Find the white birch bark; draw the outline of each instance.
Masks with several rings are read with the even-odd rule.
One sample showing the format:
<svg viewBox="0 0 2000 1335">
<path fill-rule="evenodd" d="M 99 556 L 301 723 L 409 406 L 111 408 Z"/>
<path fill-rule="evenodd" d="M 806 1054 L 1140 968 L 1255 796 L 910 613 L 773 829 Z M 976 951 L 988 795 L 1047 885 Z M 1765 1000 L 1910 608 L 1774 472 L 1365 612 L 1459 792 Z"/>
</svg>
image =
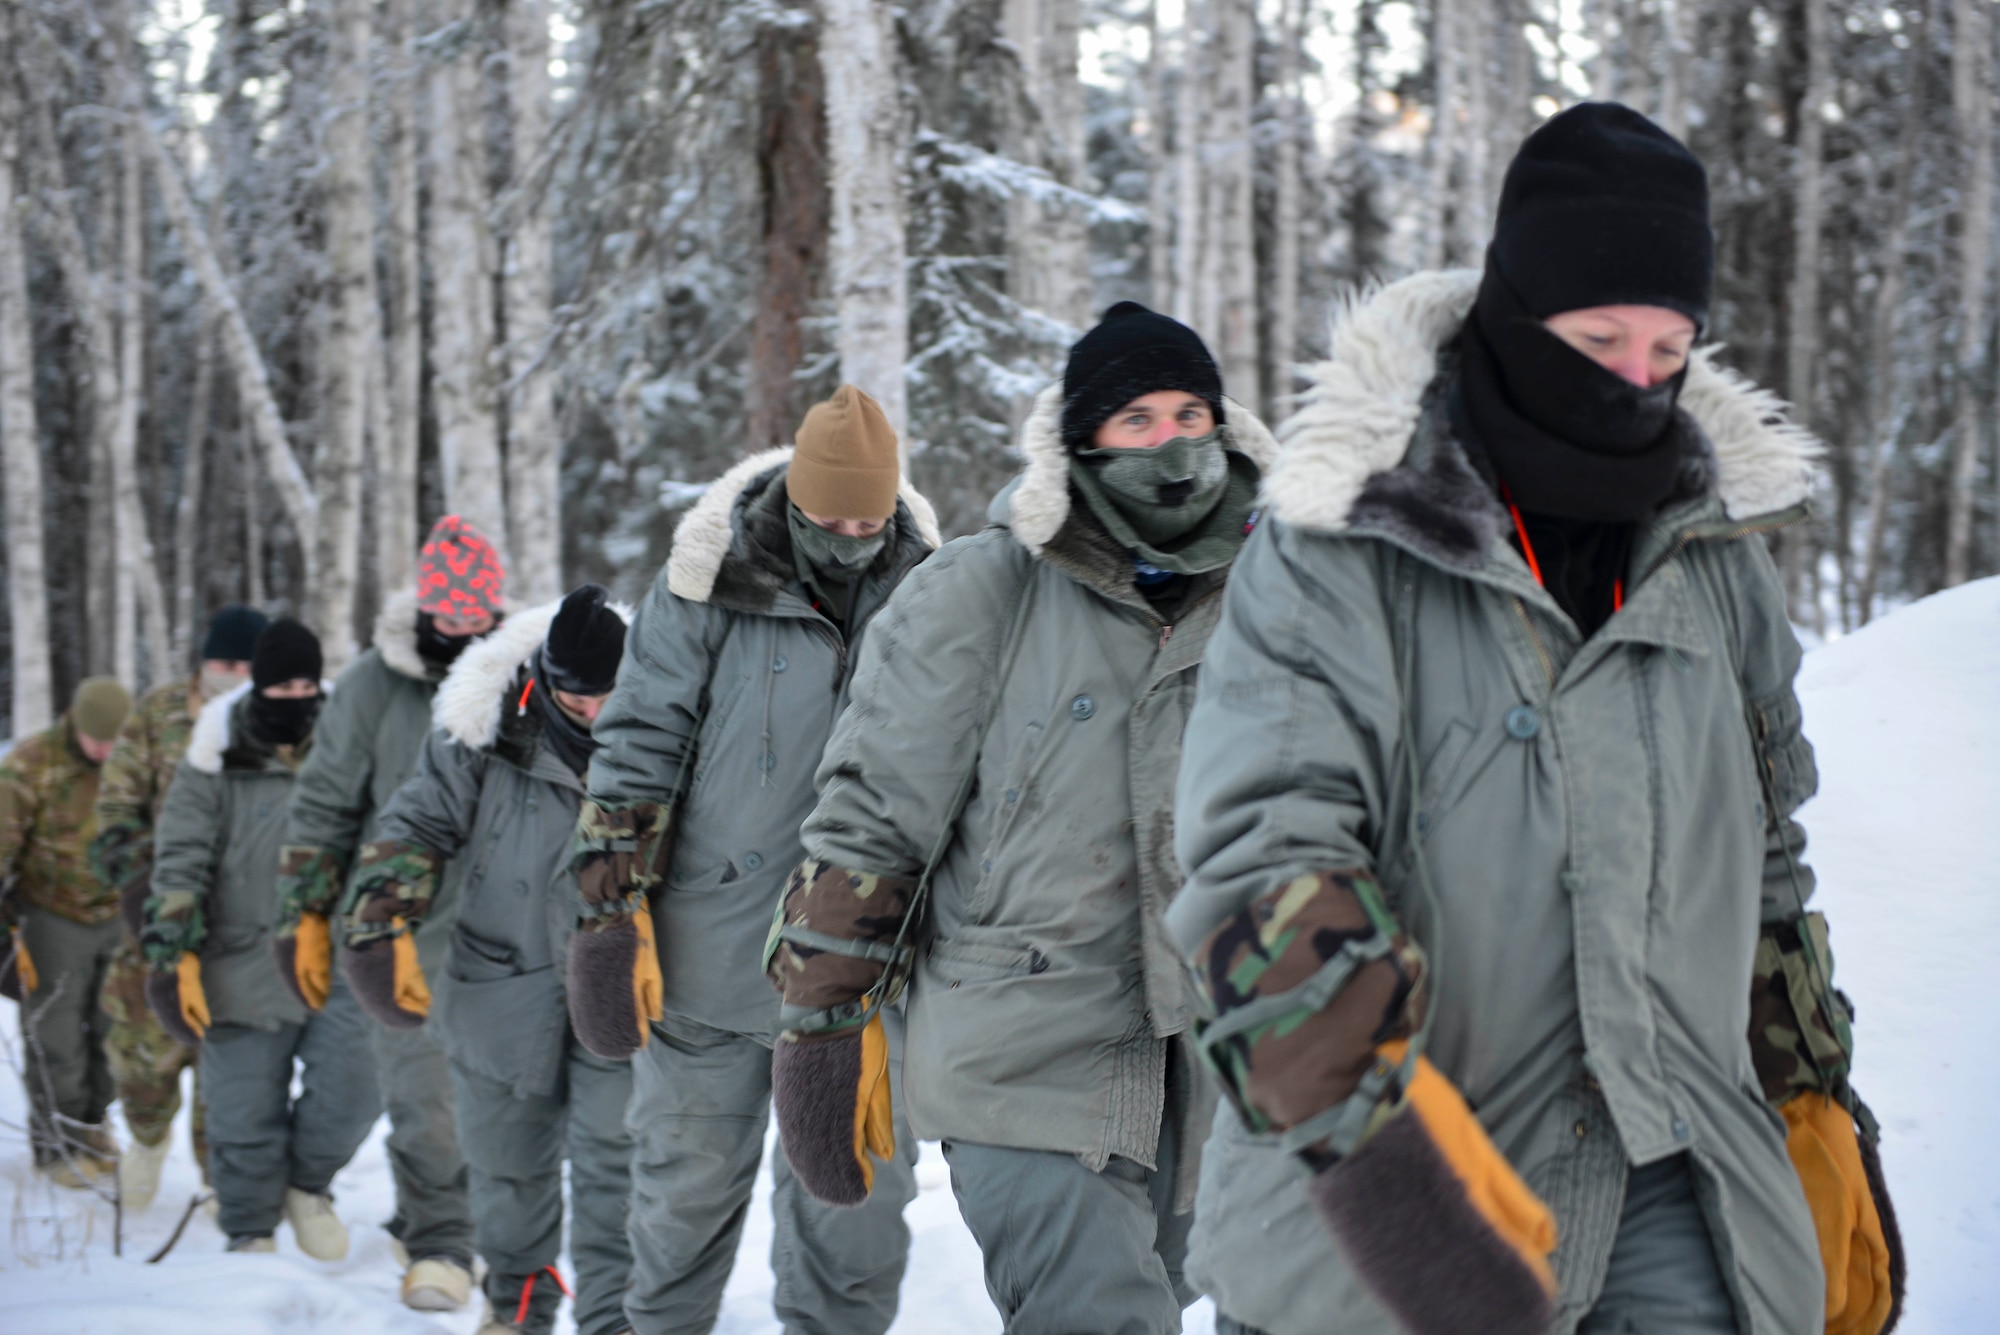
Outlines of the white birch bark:
<svg viewBox="0 0 2000 1335">
<path fill-rule="evenodd" d="M 1198 331 L 1212 341 L 1228 393 L 1254 413 L 1261 411 L 1261 369 L 1257 274 L 1254 241 L 1254 154 L 1252 119 L 1255 80 L 1256 0 L 1217 0 L 1215 20 L 1216 43 L 1208 157 L 1212 182 L 1209 193 L 1216 230 L 1213 247 L 1214 311 L 1213 326 Z"/>
<path fill-rule="evenodd" d="M 146 536 L 137 496 L 136 455 L 144 360 L 144 329 L 140 293 L 144 280 L 143 172 L 135 139 L 139 130 L 129 122 L 119 137 L 117 230 L 117 278 L 113 289 L 118 381 L 115 415 L 109 441 L 113 513 L 113 672 L 122 683 L 137 684 L 137 588 L 139 548 Z"/>
<path fill-rule="evenodd" d="M 1994 180 L 1994 109 L 1991 75 L 1989 18 L 1984 0 L 1955 0 L 1955 27 L 1952 44 L 1954 105 L 1963 155 L 1958 271 L 1959 316 L 1956 350 L 1956 418 L 1948 493 L 1944 585 L 1949 588 L 1970 578 L 1974 480 L 1982 447 L 1982 426 L 1977 379 L 1984 364 Z"/>
<path fill-rule="evenodd" d="M 427 69 L 426 175 L 430 208 L 425 239 L 433 285 L 432 385 L 446 505 L 484 533 L 503 554 L 503 564 L 510 565 L 495 376 L 494 244 L 486 216 L 489 194 L 483 91 L 475 42 Z M 470 0 L 440 0 L 435 11 L 440 24 L 472 20 L 474 7 Z"/>
<path fill-rule="evenodd" d="M 1660 125 L 1677 138 L 1685 140 L 1688 133 L 1687 94 L 1692 54 L 1688 28 L 1695 16 L 1691 11 L 1683 11 L 1683 0 L 1657 0 L 1663 61 L 1660 88 Z M 1822 5 L 1819 21 L 1822 32 L 1819 45 L 1825 47 L 1823 0 L 1815 0 Z M 1809 12 L 1807 21 L 1809 29 L 1813 22 Z"/>
<path fill-rule="evenodd" d="M 504 274 L 508 378 L 510 390 L 506 451 L 509 528 L 514 564 L 509 570 L 509 585 L 527 606 L 547 601 L 562 591 L 561 554 L 560 450 L 551 376 L 543 357 L 551 326 L 553 259 L 548 191 L 536 188 L 531 181 L 546 147 L 550 120 L 550 32 L 546 0 L 508 0 L 507 31 L 511 63 L 510 100 L 514 188 Z"/>
<path fill-rule="evenodd" d="M 0 470 L 4 470 L 11 684 L 10 735 L 17 739 L 48 726 L 54 717 L 42 504 L 43 496 L 26 273 L 19 212 L 15 205 L 15 178 L 20 149 L 16 100 L 0 89 Z"/>
<path fill-rule="evenodd" d="M 836 346 L 842 379 L 875 396 L 896 431 L 907 461 L 907 396 L 905 378 L 908 344 L 907 264 L 903 177 L 906 130 L 894 42 L 893 6 L 885 0 L 823 0 L 820 57 L 826 88 L 833 219 L 830 269 L 837 324 Z"/>
<path fill-rule="evenodd" d="M 1144 138 L 1148 169 L 1148 253 L 1149 299 L 1155 310 L 1170 310 L 1173 300 L 1173 162 L 1169 155 L 1169 122 L 1167 33 L 1160 20 L 1158 0 L 1148 5 L 1147 131 Z"/>
<path fill-rule="evenodd" d="M 195 370 L 174 526 L 174 562 L 173 661 L 184 665 L 191 662 L 195 646 L 201 580 L 197 571 L 197 541 L 203 522 L 209 435 L 213 416 L 215 341 L 213 323 L 204 312 L 197 337 Z"/>
<path fill-rule="evenodd" d="M 311 621 L 320 637 L 329 675 L 336 675 L 355 654 L 355 608 L 359 571 L 362 473 L 367 423 L 368 361 L 375 351 L 370 327 L 379 319 L 370 301 L 374 260 L 373 211 L 368 138 L 368 75 L 372 0 L 327 0 L 324 15 L 330 40 L 322 197 L 326 230 L 326 303 L 320 369 L 323 429 L 314 464 L 313 487 L 320 506 L 316 530 L 317 578 L 310 592 Z"/>
<path fill-rule="evenodd" d="M 1433 0 L 1431 41 L 1434 85 L 1433 121 L 1429 137 L 1430 173 L 1428 197 L 1425 202 L 1424 268 L 1441 269 L 1447 264 L 1451 241 L 1450 219 L 1455 210 L 1452 185 L 1463 122 L 1463 69 L 1465 53 L 1461 32 L 1461 0 Z M 1278 49 L 1281 62 L 1287 58 L 1289 33 L 1281 36 Z M 1293 0 L 1285 0 L 1287 25 Z"/>
<path fill-rule="evenodd" d="M 1299 290 L 1301 263 L 1302 192 L 1300 138 L 1305 132 L 1305 119 L 1299 84 L 1299 55 L 1303 42 L 1300 0 L 1283 0 L 1277 48 L 1277 98 L 1280 114 L 1275 158 L 1274 247 L 1270 301 L 1271 344 L 1266 379 L 1281 408 L 1295 388 L 1293 368 L 1298 358 Z"/>
<path fill-rule="evenodd" d="M 417 66 L 412 54 L 413 26 L 412 0 L 386 0 L 382 8 L 384 65 L 386 218 L 385 225 L 390 286 L 387 329 L 377 353 L 386 359 L 386 431 L 377 431 L 376 572 L 382 594 L 408 587 L 415 576 L 415 558 L 419 546 L 418 479 L 422 353 L 420 250 L 418 206 Z"/>
<path fill-rule="evenodd" d="M 1808 78 L 1801 98 L 1796 139 L 1797 166 L 1794 208 L 1793 267 L 1789 288 L 1790 319 L 1787 346 L 1787 393 L 1807 426 L 1816 421 L 1814 373 L 1819 359 L 1819 287 L 1823 208 L 1824 106 L 1829 94 L 1826 0 L 1804 0 Z M 1801 526 L 1789 529 L 1782 543 L 1786 593 L 1795 620 L 1816 617 L 1820 610 L 1799 605 L 1811 538 Z M 1675 105 L 1672 74 L 1663 84 L 1663 108 Z M 1670 16 L 1676 7 L 1668 2 L 1662 13 Z M 1665 25 L 1670 33 L 1674 29 L 1670 17 Z"/>
<path fill-rule="evenodd" d="M 1180 47 L 1181 71 L 1176 126 L 1176 172 L 1175 273 L 1172 315 L 1182 323 L 1195 327 L 1201 317 L 1205 240 L 1204 231 L 1205 165 L 1204 160 L 1209 0 L 1184 0 Z"/>
<path fill-rule="evenodd" d="M 1004 0 L 1003 31 L 1018 53 L 1023 82 L 1010 119 L 1008 152 L 1018 161 L 1044 169 L 1062 185 L 1081 189 L 1085 178 L 1085 144 L 1082 85 L 1078 69 L 1081 7 L 1072 0 Z M 1046 203 L 1018 196 L 1008 201 L 1009 291 L 1016 301 L 1081 331 L 1089 323 L 1093 294 L 1089 260 L 1088 219 L 1074 202 Z"/>
</svg>

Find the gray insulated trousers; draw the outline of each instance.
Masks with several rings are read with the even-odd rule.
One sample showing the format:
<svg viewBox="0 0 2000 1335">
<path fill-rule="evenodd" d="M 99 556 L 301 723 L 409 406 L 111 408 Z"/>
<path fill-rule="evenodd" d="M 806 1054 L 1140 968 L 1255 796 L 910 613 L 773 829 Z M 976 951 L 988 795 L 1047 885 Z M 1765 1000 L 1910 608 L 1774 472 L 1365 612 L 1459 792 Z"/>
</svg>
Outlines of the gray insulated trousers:
<svg viewBox="0 0 2000 1335">
<path fill-rule="evenodd" d="M 947 1141 L 943 1146 L 962 1217 L 982 1250 L 987 1292 L 1002 1315 L 1005 1335 L 1062 1335 L 1083 1330 L 1099 1335 L 1178 1335 L 1183 1309 L 1198 1297 L 1186 1284 L 1184 1269 L 1193 1215 L 1173 1213 L 1178 1157 L 1170 1116 L 1164 1118 L 1156 1170 L 1116 1156 L 1095 1173 L 1072 1154 Z"/>
<path fill-rule="evenodd" d="M 272 1235 L 282 1219 L 286 1188 L 323 1194 L 366 1138 L 382 1108 L 365 1036 L 372 1027 L 337 974 L 328 1003 L 301 1024 L 282 1024 L 270 1030 L 235 1024 L 217 1024 L 209 1030 L 199 1051 L 200 1076 L 207 1115 L 210 1181 L 217 1195 L 219 1227 L 231 1237 Z M 299 1097 L 291 1098 L 295 1060 L 301 1068 Z"/>
<path fill-rule="evenodd" d="M 396 1030 L 371 1023 L 369 1039 L 384 1105 L 392 1125 L 387 1144 L 396 1196 L 396 1213 L 385 1228 L 403 1245 L 412 1260 L 431 1258 L 450 1260 L 470 1269 L 475 1249 L 466 1168 L 456 1131 L 450 1062 L 424 1029 Z"/>
<path fill-rule="evenodd" d="M 625 1312 L 634 1335 L 700 1335 L 713 1329 L 736 1254 L 764 1145 L 771 1098 L 771 1048 L 758 1039 L 675 1019 L 670 1030 L 655 1023 L 648 1045 L 632 1057 L 634 1092 L 629 1117 L 635 1143 L 631 1229 L 634 1277 Z M 773 1161 L 774 1307 L 785 1335 L 883 1335 L 894 1320 L 911 1238 L 901 1212 L 915 1194 L 916 1142 L 902 1116 L 901 1066 L 903 1029 L 900 1011 L 884 1015 L 890 1046 L 897 1152 L 893 1162 L 878 1164 L 869 1201 L 853 1210 L 821 1205 L 799 1185 L 781 1151 Z"/>
<path fill-rule="evenodd" d="M 563 1236 L 563 1164 L 569 1161 L 570 1251 L 575 1270 L 575 1322 L 580 1335 L 612 1335 L 627 1328 L 622 1308 L 631 1264 L 627 1235 L 632 1142 L 624 1120 L 633 1081 L 628 1063 L 602 1060 L 589 1053 L 571 1037 L 557 1090 L 549 1094 L 518 1098 L 508 1086 L 453 1063 L 460 1141 L 467 1160 L 477 1243 L 488 1270 L 482 1287 L 497 1316 L 537 1335 L 553 1330 L 561 1291 L 544 1269 L 557 1263 Z"/>
<path fill-rule="evenodd" d="M 101 1124 L 115 1090 L 104 1050 L 111 1020 L 99 1007 L 98 996 L 124 930 L 117 919 L 97 925 L 78 924 L 45 909 L 29 909 L 21 923 L 23 942 L 37 969 L 39 985 L 19 1007 L 24 1053 L 24 1077 L 30 1109 L 31 1135 L 38 1164 L 61 1157 L 64 1145 L 73 1142 L 79 1127 Z"/>
</svg>

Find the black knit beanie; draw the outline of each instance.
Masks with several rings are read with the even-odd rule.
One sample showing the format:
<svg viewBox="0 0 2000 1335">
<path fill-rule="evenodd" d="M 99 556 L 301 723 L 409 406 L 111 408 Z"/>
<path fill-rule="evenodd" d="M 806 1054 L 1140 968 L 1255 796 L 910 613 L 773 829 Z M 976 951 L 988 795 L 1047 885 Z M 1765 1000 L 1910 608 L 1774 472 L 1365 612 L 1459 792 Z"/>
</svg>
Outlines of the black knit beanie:
<svg viewBox="0 0 2000 1335">
<path fill-rule="evenodd" d="M 253 686 L 259 691 L 297 679 L 320 681 L 323 669 L 323 659 L 320 641 L 312 631 L 296 620 L 281 618 L 271 623 L 257 641 L 251 657 Z"/>
<path fill-rule="evenodd" d="M 540 673 L 547 688 L 592 697 L 610 692 L 615 682 L 626 636 L 626 623 L 609 604 L 608 590 L 596 584 L 585 584 L 567 594 L 547 633 L 541 657 Z"/>
<path fill-rule="evenodd" d="M 1679 311 L 1705 327 L 1711 299 L 1714 252 L 1705 169 L 1683 144 L 1639 113 L 1617 103 L 1582 103 L 1551 118 L 1526 139 L 1507 171 L 1488 259 L 1534 318 L 1601 305 L 1649 305 Z"/>
<path fill-rule="evenodd" d="M 200 656 L 204 660 L 250 661 L 259 638 L 271 623 L 265 614 L 249 606 L 237 604 L 225 607 L 214 615 L 207 630 Z"/>
<path fill-rule="evenodd" d="M 1189 327 L 1128 300 L 1110 307 L 1099 323 L 1072 347 L 1065 371 L 1061 431 L 1065 446 L 1072 451 L 1088 447 L 1097 429 L 1133 399 L 1166 389 L 1193 393 L 1209 403 L 1219 424 L 1224 420 L 1222 380 L 1216 362 L 1199 336 Z"/>
</svg>

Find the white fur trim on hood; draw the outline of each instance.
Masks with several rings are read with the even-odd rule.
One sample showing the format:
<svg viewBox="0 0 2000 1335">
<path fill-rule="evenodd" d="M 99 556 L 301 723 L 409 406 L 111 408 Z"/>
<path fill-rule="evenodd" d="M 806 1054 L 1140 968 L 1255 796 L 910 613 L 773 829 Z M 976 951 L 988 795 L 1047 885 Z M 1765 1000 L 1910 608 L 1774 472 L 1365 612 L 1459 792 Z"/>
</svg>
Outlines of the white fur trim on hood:
<svg viewBox="0 0 2000 1335">
<path fill-rule="evenodd" d="M 384 600 L 375 622 L 373 642 L 385 664 L 401 675 L 421 680 L 427 676 L 426 667 L 417 647 L 417 592 L 413 589 L 402 589 L 388 595 Z"/>
<path fill-rule="evenodd" d="M 511 689 L 519 669 L 531 660 L 564 602 L 561 598 L 513 614 L 498 628 L 462 651 L 439 687 L 433 701 L 433 725 L 461 744 L 477 750 L 491 746 L 499 735 L 504 708 L 512 704 Z M 629 625 L 632 613 L 628 605 L 613 603 L 610 608 Z"/>
<path fill-rule="evenodd" d="M 204 703 L 191 732 L 185 759 L 190 766 L 203 773 L 221 774 L 223 756 L 230 744 L 230 716 L 236 702 L 252 690 L 254 683 L 246 680 L 223 695 Z M 332 681 L 321 680 L 322 697 L 331 697 L 334 687 Z"/>
<path fill-rule="evenodd" d="M 1419 421 L 1425 390 L 1437 373 L 1438 355 L 1469 317 L 1482 274 L 1477 269 L 1421 273 L 1370 293 L 1355 294 L 1335 316 L 1331 357 L 1310 369 L 1311 386 L 1299 411 L 1281 426 L 1282 450 L 1276 466 L 1267 471 L 1263 497 L 1272 514 L 1293 526 L 1327 532 L 1341 531 L 1368 481 L 1400 465 Z M 1781 510 L 1805 500 L 1811 489 L 1815 462 L 1825 450 L 1813 435 L 1790 419 L 1786 403 L 1715 361 L 1716 346 L 1695 351 L 1678 403 L 1707 434 L 1717 457 L 1719 495 L 1730 518 L 1740 519 Z"/>
<path fill-rule="evenodd" d="M 794 451 L 788 446 L 750 455 L 713 482 L 677 526 L 667 566 L 669 590 L 677 596 L 698 603 L 706 603 L 734 540 L 733 512 L 735 503 L 752 481 L 780 465 L 788 464 Z M 899 487 L 899 498 L 909 510 L 921 538 L 933 550 L 941 543 L 934 507 L 904 477 Z"/>
<path fill-rule="evenodd" d="M 1025 461 L 1020 480 L 1009 499 L 1008 528 L 1030 553 L 1038 555 L 1060 530 L 1068 516 L 1070 500 L 1069 455 L 1060 435 L 1064 391 L 1060 380 L 1042 390 L 1021 429 L 1017 447 Z M 1268 472 L 1279 455 L 1279 445 L 1263 422 L 1238 402 L 1225 398 L 1224 447 L 1247 455 L 1262 472 Z"/>
</svg>

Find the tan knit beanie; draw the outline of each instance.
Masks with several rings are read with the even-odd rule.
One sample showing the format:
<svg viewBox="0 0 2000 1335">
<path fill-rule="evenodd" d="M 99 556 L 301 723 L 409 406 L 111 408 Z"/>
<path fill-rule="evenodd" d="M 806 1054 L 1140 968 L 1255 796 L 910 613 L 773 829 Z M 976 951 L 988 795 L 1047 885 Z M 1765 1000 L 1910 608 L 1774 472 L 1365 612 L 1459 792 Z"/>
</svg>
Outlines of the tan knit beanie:
<svg viewBox="0 0 2000 1335">
<path fill-rule="evenodd" d="M 884 520 L 895 514 L 900 478 L 897 436 L 878 403 L 858 387 L 842 384 L 829 399 L 810 408 L 796 435 L 796 448 L 785 479 L 789 498 L 802 511 L 821 519 Z"/>
<path fill-rule="evenodd" d="M 78 732 L 96 741 L 105 742 L 115 741 L 131 709 L 132 701 L 129 691 L 114 676 L 95 676 L 82 681 L 76 690 L 71 709 L 71 719 Z"/>
</svg>

